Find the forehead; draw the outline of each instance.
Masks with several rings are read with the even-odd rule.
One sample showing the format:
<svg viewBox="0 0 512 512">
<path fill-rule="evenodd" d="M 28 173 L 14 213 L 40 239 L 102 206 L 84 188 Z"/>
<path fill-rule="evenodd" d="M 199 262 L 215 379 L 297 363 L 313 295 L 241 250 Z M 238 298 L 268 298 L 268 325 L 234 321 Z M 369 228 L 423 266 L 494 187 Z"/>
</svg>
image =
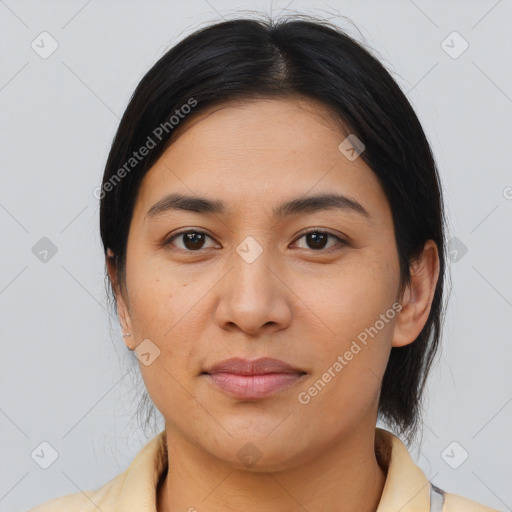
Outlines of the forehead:
<svg viewBox="0 0 512 512">
<path fill-rule="evenodd" d="M 342 154 L 339 147 L 348 134 L 326 106 L 313 100 L 295 99 L 266 99 L 229 103 L 214 107 L 183 121 L 175 140 L 148 172 L 142 182 L 136 206 L 136 214 L 145 215 L 152 206 L 166 194 L 177 192 L 223 200 L 232 212 L 257 207 L 260 212 L 266 203 L 271 212 L 285 200 L 322 193 L 340 193 L 355 198 L 376 216 L 388 210 L 387 201 L 376 175 L 360 157 L 351 161 Z"/>
<path fill-rule="evenodd" d="M 293 151 L 309 152 L 330 142 L 326 138 L 342 141 L 347 136 L 341 130 L 346 130 L 341 122 L 328 107 L 317 101 L 298 97 L 275 99 L 254 99 L 234 100 L 209 108 L 195 115 L 189 121 L 185 118 L 177 128 L 177 138 L 173 144 L 175 153 L 189 144 L 200 144 L 204 147 L 222 145 L 222 152 L 230 151 L 235 155 L 239 149 L 250 150 L 253 157 L 258 149 L 274 153 L 268 157 L 275 158 Z M 180 138 L 183 144 L 176 144 Z"/>
</svg>

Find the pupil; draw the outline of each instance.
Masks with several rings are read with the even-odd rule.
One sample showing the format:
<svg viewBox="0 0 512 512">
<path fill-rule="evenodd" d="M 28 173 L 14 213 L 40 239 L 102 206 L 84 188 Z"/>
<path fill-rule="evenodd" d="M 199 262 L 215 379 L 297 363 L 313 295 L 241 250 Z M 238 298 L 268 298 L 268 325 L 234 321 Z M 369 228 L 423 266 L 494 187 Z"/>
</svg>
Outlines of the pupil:
<svg viewBox="0 0 512 512">
<path fill-rule="evenodd" d="M 313 233 L 308 233 L 307 236 L 311 240 L 313 241 L 313 249 L 321 249 L 326 246 L 325 245 L 325 244 L 327 237 L 325 234 L 320 233 L 316 232 L 311 232 Z M 319 243 L 319 239 L 320 241 L 320 246 L 316 246 L 314 245 Z"/>
<path fill-rule="evenodd" d="M 203 234 L 199 233 L 185 233 L 185 246 L 190 249 L 200 249 L 201 245 L 204 240 L 202 240 Z M 191 242 L 191 246 L 189 245 Z"/>
</svg>

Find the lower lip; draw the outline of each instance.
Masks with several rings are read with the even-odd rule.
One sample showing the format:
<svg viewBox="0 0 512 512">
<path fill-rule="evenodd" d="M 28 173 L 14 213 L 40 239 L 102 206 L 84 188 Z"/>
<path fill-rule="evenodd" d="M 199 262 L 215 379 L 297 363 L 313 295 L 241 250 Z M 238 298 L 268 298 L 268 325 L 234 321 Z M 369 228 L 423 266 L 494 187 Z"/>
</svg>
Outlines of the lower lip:
<svg viewBox="0 0 512 512">
<path fill-rule="evenodd" d="M 218 387 L 230 395 L 236 398 L 255 399 L 265 398 L 285 389 L 292 385 L 302 378 L 306 374 L 292 373 L 275 373 L 255 375 L 242 375 L 227 373 L 206 374 L 207 377 Z"/>
</svg>

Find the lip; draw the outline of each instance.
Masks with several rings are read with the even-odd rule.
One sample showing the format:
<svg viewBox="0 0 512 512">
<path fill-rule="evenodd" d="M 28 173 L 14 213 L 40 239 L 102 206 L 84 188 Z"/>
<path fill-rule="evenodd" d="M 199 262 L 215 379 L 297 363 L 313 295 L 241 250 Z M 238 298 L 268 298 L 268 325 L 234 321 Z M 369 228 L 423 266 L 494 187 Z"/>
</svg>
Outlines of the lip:
<svg viewBox="0 0 512 512">
<path fill-rule="evenodd" d="M 262 375 L 272 373 L 307 373 L 300 369 L 294 367 L 283 361 L 277 359 L 265 357 L 254 360 L 249 360 L 237 357 L 225 360 L 218 363 L 205 370 L 205 373 L 211 374 L 220 373 L 229 373 L 239 375 Z"/>
<path fill-rule="evenodd" d="M 232 358 L 216 364 L 202 373 L 214 385 L 232 397 L 236 398 L 257 400 L 268 397 L 293 385 L 303 378 L 308 373 L 277 359 L 269 358 L 260 358 L 252 361 L 240 358 Z"/>
</svg>

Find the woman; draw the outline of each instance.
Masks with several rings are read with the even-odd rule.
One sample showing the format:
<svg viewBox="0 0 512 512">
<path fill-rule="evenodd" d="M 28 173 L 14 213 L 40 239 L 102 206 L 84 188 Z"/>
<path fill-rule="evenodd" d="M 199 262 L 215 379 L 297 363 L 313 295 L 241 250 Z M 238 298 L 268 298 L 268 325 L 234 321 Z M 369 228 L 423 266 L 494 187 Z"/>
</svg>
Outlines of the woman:
<svg viewBox="0 0 512 512">
<path fill-rule="evenodd" d="M 166 53 L 148 72 L 137 87 L 121 121 L 108 158 L 101 188 L 100 222 L 108 275 L 127 347 L 135 352 L 149 396 L 165 419 L 165 429 L 142 449 L 128 469 L 96 491 L 65 496 L 36 507 L 33 511 L 235 511 L 351 511 L 364 512 L 491 511 L 487 507 L 434 486 L 413 461 L 399 436 L 410 442 L 421 423 L 421 396 L 441 335 L 446 248 L 442 193 L 436 165 L 424 132 L 409 102 L 385 68 L 362 46 L 331 24 L 297 16 L 277 22 L 242 19 L 218 23 L 195 32 Z M 380 417 L 396 434 L 375 427 Z"/>
</svg>

